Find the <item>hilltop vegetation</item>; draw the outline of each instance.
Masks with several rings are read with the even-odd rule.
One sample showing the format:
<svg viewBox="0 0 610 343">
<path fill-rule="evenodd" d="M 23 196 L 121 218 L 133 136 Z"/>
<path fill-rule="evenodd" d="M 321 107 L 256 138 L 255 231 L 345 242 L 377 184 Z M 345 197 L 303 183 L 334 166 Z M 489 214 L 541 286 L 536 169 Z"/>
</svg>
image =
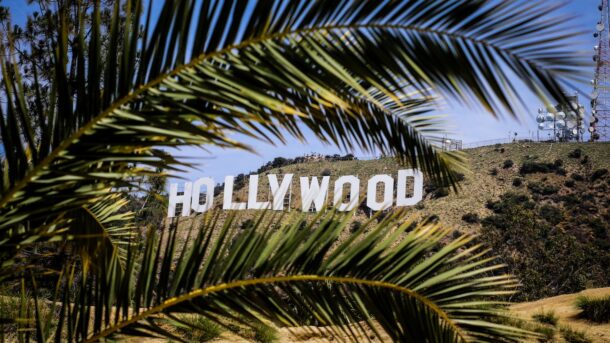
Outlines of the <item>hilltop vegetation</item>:
<svg viewBox="0 0 610 343">
<path fill-rule="evenodd" d="M 458 193 L 447 188 L 429 183 L 425 184 L 424 200 L 409 210 L 420 220 L 431 218 L 455 229 L 455 237 L 464 232 L 480 234 L 479 240 L 491 247 L 509 267 L 509 271 L 517 275 L 523 283 L 522 290 L 515 300 L 528 300 L 579 291 L 586 288 L 607 286 L 610 279 L 610 220 L 608 191 L 610 179 L 607 171 L 610 167 L 610 144 L 606 143 L 514 143 L 466 150 L 470 171 L 463 176 Z M 386 173 L 394 176 L 399 167 L 392 158 L 373 160 L 318 160 L 285 165 L 265 171 L 260 175 L 294 173 L 295 177 L 330 175 L 332 181 L 342 175 L 355 175 L 363 179 L 372 175 Z M 356 230 L 371 214 L 362 206 L 354 216 L 352 225 Z M 246 181 L 236 193 L 236 200 L 245 200 Z M 269 195 L 264 193 L 266 177 L 261 177 L 260 198 L 265 201 Z M 291 207 L 297 212 L 298 195 L 295 194 Z M 242 219 L 247 222 L 251 215 L 246 212 Z M 182 222 L 191 222 L 192 218 L 181 218 Z"/>
<path fill-rule="evenodd" d="M 476 223 L 466 223 L 461 219 L 464 214 L 476 214 L 481 219 L 492 212 L 485 207 L 489 200 L 498 200 L 503 193 L 516 190 L 526 190 L 512 185 L 515 183 L 527 185 L 532 180 L 532 187 L 539 187 L 541 179 L 546 177 L 549 185 L 557 179 L 563 179 L 570 184 L 569 180 L 552 174 L 527 173 L 523 176 L 520 172 L 522 165 L 541 164 L 551 164 L 560 159 L 563 164 L 560 168 L 560 173 L 568 173 L 568 177 L 579 179 L 599 169 L 610 169 L 610 143 L 563 143 L 559 144 L 541 143 L 516 143 L 465 150 L 468 160 L 469 171 L 459 181 L 460 191 L 456 193 L 447 188 L 425 182 L 424 201 L 412 211 L 420 217 L 438 215 L 442 222 L 459 230 L 472 232 L 477 227 Z M 373 175 L 386 173 L 394 176 L 400 167 L 391 157 L 372 160 L 340 160 L 323 158 L 313 161 L 302 161 L 270 169 L 262 168 L 256 172 L 260 174 L 259 201 L 270 200 L 266 174 L 294 174 L 295 179 L 301 176 L 330 176 L 332 182 L 341 175 L 354 175 L 363 180 Z M 235 185 L 235 201 L 247 201 L 247 179 L 243 173 Z M 298 198 L 297 189 L 292 189 L 291 208 L 298 209 Z M 581 157 L 577 159 L 568 157 L 576 149 L 580 149 Z M 361 194 L 365 194 L 366 183 L 361 183 Z M 223 203 L 221 199 L 214 202 L 218 208 Z M 552 187 L 568 188 L 565 184 L 559 184 Z M 356 215 L 369 215 L 363 211 Z M 581 164 L 582 159 L 586 161 L 586 165 Z M 508 160 L 511 167 L 506 168 Z"/>
</svg>

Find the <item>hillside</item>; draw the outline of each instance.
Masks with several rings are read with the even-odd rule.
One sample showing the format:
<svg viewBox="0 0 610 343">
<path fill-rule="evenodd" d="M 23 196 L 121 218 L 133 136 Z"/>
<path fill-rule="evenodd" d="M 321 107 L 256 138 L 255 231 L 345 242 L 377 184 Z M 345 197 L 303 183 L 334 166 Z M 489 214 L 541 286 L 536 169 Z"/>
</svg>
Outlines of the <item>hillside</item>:
<svg viewBox="0 0 610 343">
<path fill-rule="evenodd" d="M 520 176 L 519 169 L 522 164 L 529 161 L 553 162 L 561 158 L 568 177 L 571 173 L 582 173 L 585 168 L 591 171 L 604 168 L 610 170 L 610 143 L 514 143 L 463 150 L 468 159 L 469 171 L 459 185 L 461 190 L 456 193 L 451 191 L 445 196 L 440 196 L 427 185 L 423 201 L 410 211 L 421 217 L 435 215 L 439 217 L 440 222 L 461 231 L 477 232 L 477 226 L 464 222 L 461 217 L 466 213 L 474 213 L 482 217 L 491 213 L 485 204 L 490 200 L 496 200 L 503 194 L 514 189 L 513 179 Z M 259 197 L 262 202 L 269 199 L 268 185 L 265 175 L 294 173 L 294 180 L 301 176 L 322 176 L 325 172 L 329 174 L 332 182 L 340 175 L 355 175 L 364 180 L 373 175 L 386 173 L 394 176 L 400 167 L 391 157 L 373 160 L 330 161 L 324 160 L 287 165 L 281 168 L 273 168 L 260 175 Z M 588 156 L 589 166 L 581 165 L 581 159 L 569 158 L 568 154 L 576 149 L 582 149 L 582 157 Z M 236 183 L 235 201 L 245 201 L 247 197 L 246 192 L 247 186 L 243 184 L 241 190 Z M 560 187 L 565 188 L 562 181 L 565 177 L 554 174 L 549 182 L 557 181 Z M 549 175 L 526 175 L 523 181 L 538 180 Z M 503 163 L 508 160 L 513 161 L 513 167 L 503 169 Z M 217 196 L 215 202 L 216 208 L 220 208 L 222 201 L 221 196 Z M 296 198 L 292 205 L 292 211 L 300 211 Z M 181 219 L 185 226 L 194 216 Z M 361 182 L 361 194 L 364 194 L 365 182 Z M 361 211 L 357 216 L 364 216 L 368 214 Z M 497 175 L 493 175 L 493 168 L 497 169 Z M 299 194 L 293 194 L 294 198 Z"/>
<path fill-rule="evenodd" d="M 465 150 L 470 170 L 459 183 L 460 189 L 457 193 L 425 183 L 424 200 L 409 209 L 412 214 L 420 218 L 432 216 L 445 226 L 452 227 L 456 236 L 463 232 L 479 234 L 479 241 L 491 247 L 494 254 L 508 265 L 509 272 L 517 275 L 523 282 L 522 291 L 514 300 L 524 301 L 579 291 L 586 288 L 609 286 L 610 276 L 610 197 L 608 193 L 610 182 L 610 143 L 524 143 L 523 142 Z M 330 175 L 331 183 L 340 175 L 355 175 L 362 180 L 360 186 L 362 195 L 368 177 L 378 174 L 391 174 L 394 178 L 399 167 L 392 158 L 374 160 L 320 161 L 298 163 L 267 170 L 260 174 L 259 201 L 269 200 L 269 194 L 266 174 L 294 174 L 294 180 L 301 176 L 315 176 Z M 236 182 L 235 201 L 246 201 L 247 180 L 240 187 Z M 299 197 L 296 190 L 292 190 L 291 213 L 300 214 Z M 371 213 L 361 206 L 354 217 L 353 222 L 363 222 Z M 197 216 L 180 219 L 182 228 L 189 226 Z M 242 211 L 241 220 L 246 221 L 254 215 L 255 211 Z M 214 207 L 221 207 L 222 199 L 216 199 Z"/>
<path fill-rule="evenodd" d="M 438 196 L 440 192 L 435 192 L 427 185 L 423 201 L 410 211 L 420 216 L 437 215 L 442 223 L 462 231 L 472 232 L 477 227 L 464 222 L 461 218 L 466 213 L 476 213 L 481 217 L 491 213 L 485 206 L 488 200 L 497 200 L 500 195 L 516 188 L 512 185 L 514 177 L 520 177 L 519 168 L 523 162 L 533 161 L 544 162 L 553 162 L 560 159 L 564 162 L 564 167 L 568 176 L 572 173 L 583 173 L 584 168 L 592 171 L 603 168 L 610 169 L 610 143 L 513 143 L 465 150 L 470 170 L 460 183 L 461 190 L 457 193 L 451 192 L 446 196 Z M 394 176 L 400 167 L 391 157 L 373 160 L 328 161 L 324 160 L 292 164 L 266 171 L 260 175 L 259 197 L 261 202 L 269 199 L 268 183 L 265 174 L 294 174 L 294 180 L 301 176 L 315 176 L 330 175 L 331 183 L 340 175 L 355 175 L 361 179 L 361 194 L 365 194 L 366 179 L 373 175 L 386 173 Z M 235 201 L 246 201 L 247 180 L 240 186 L 236 181 Z M 581 163 L 581 159 L 569 158 L 568 154 L 576 149 L 581 149 L 583 157 L 588 155 L 589 165 L 585 167 Z M 293 189 L 292 211 L 299 211 L 298 191 Z M 502 166 L 507 159 L 513 161 L 513 166 L 507 169 Z M 215 207 L 220 208 L 222 201 L 222 196 L 216 196 Z M 535 175 L 527 175 L 524 181 L 541 179 Z M 557 176 L 548 181 L 562 181 L 563 177 Z M 493 168 L 497 169 L 497 175 L 493 175 Z"/>
<path fill-rule="evenodd" d="M 551 162 L 561 159 L 568 174 L 584 169 L 579 159 L 568 158 L 568 154 L 575 149 L 582 149 L 583 155 L 588 155 L 590 163 L 589 169 L 593 171 L 602 168 L 610 169 L 610 144 L 606 143 L 591 144 L 565 143 L 560 144 L 538 143 L 515 143 L 464 150 L 468 158 L 470 171 L 460 183 L 461 189 L 458 193 L 450 192 L 448 196 L 438 197 L 436 193 L 428 190 L 424 195 L 424 201 L 411 211 L 422 216 L 437 215 L 442 223 L 464 231 L 472 231 L 477 226 L 467 224 L 461 219 L 463 214 L 471 212 L 483 217 L 491 212 L 485 206 L 488 200 L 497 200 L 501 194 L 513 189 L 513 179 L 519 176 L 519 168 L 524 161 L 546 161 Z M 354 174 L 364 181 L 371 175 L 387 173 L 395 176 L 398 166 L 392 158 L 373 160 L 335 161 L 321 161 L 295 164 L 268 171 L 264 175 L 270 173 L 281 174 L 292 173 L 296 176 L 321 176 L 325 170 L 330 171 L 331 183 L 334 176 Z M 510 169 L 503 169 L 503 162 L 511 159 L 514 164 Z M 527 175 L 525 180 L 538 179 L 537 175 Z M 498 175 L 491 175 L 494 168 L 498 170 Z M 243 194 L 238 199 L 246 198 Z M 262 181 L 261 190 L 265 185 Z M 266 180 L 261 176 L 261 181 Z M 564 179 L 557 176 L 558 180 Z M 361 184 L 361 190 L 365 187 Z"/>
</svg>

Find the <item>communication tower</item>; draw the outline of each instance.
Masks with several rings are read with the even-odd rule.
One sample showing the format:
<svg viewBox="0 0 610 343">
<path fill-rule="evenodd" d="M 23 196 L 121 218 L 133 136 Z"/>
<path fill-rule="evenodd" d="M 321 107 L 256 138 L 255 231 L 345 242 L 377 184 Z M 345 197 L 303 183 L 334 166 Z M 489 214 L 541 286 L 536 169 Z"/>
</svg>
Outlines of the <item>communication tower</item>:
<svg viewBox="0 0 610 343">
<path fill-rule="evenodd" d="M 548 139 L 554 141 L 581 141 L 584 131 L 585 106 L 579 103 L 578 94 L 572 96 L 566 94 L 566 98 L 567 102 L 558 104 L 553 107 L 548 109 L 540 108 L 536 120 L 538 124 L 538 136 L 541 131 L 548 134 Z M 544 135 L 542 140 L 545 140 Z"/>
<path fill-rule="evenodd" d="M 591 95 L 591 105 L 592 113 L 589 130 L 591 134 L 591 140 L 595 141 L 599 140 L 606 141 L 610 140 L 610 21 L 610 13 L 609 0 L 602 0 L 598 8 L 601 14 L 600 19 L 596 25 L 596 31 L 593 35 L 598 39 L 598 45 L 594 46 L 595 54 L 593 59 L 596 63 L 595 77 L 592 81 L 593 87 L 593 91 Z"/>
</svg>

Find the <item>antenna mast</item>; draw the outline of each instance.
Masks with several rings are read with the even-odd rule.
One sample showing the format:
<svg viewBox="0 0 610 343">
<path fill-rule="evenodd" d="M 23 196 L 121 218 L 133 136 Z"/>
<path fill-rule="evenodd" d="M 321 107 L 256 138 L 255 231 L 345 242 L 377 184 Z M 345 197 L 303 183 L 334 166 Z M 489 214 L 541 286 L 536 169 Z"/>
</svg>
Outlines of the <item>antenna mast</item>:
<svg viewBox="0 0 610 343">
<path fill-rule="evenodd" d="M 592 113 L 589 130 L 591 134 L 591 140 L 595 141 L 599 140 L 604 141 L 610 140 L 610 24 L 609 20 L 610 14 L 609 0 L 602 0 L 598 8 L 601 13 L 600 20 L 596 26 L 596 31 L 593 36 L 598 39 L 598 44 L 595 48 L 595 55 L 593 58 L 596 63 L 595 77 L 592 81 L 594 89 L 591 98 L 591 103 Z"/>
</svg>

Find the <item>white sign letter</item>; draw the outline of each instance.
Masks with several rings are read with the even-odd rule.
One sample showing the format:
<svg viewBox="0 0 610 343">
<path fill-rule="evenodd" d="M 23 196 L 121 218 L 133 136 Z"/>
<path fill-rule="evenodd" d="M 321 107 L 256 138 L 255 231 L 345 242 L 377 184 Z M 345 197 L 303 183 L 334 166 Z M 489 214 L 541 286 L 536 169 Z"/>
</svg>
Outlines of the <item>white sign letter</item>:
<svg viewBox="0 0 610 343">
<path fill-rule="evenodd" d="M 196 180 L 193 185 L 192 194 L 192 202 L 191 206 L 194 211 L 200 213 L 204 212 L 212 208 L 214 197 L 214 187 L 215 185 L 213 179 L 206 177 Z M 200 200 L 201 188 L 202 184 L 206 186 L 206 200 L 204 204 L 200 204 Z"/>
<path fill-rule="evenodd" d="M 233 194 L 234 176 L 225 176 L 225 182 L 223 198 L 223 210 L 246 210 L 246 203 L 240 202 L 233 203 L 232 198 L 233 198 Z"/>
<path fill-rule="evenodd" d="M 178 203 L 182 204 L 181 216 L 189 216 L 191 207 L 191 195 L 192 183 L 187 181 L 184 185 L 184 191 L 182 195 L 178 195 L 178 184 L 174 183 L 170 185 L 170 189 L 168 209 L 168 217 L 170 218 L 175 217 L 175 210 Z"/>
<path fill-rule="evenodd" d="M 278 185 L 277 175 L 273 174 L 268 174 L 269 183 L 273 199 L 273 205 L 272 209 L 278 211 L 283 210 L 284 206 L 284 199 L 292 181 L 293 174 L 286 174 L 283 179 L 281 185 Z"/>
<path fill-rule="evenodd" d="M 396 206 L 411 206 L 416 204 L 423 199 L 423 175 L 417 170 L 410 169 L 406 170 L 398 170 L 397 191 L 397 197 Z M 407 187 L 407 178 L 412 176 L 414 180 L 413 185 L 413 195 L 409 199 L 406 195 Z"/>
<path fill-rule="evenodd" d="M 383 210 L 391 206 L 393 202 L 393 188 L 394 182 L 393 178 L 389 175 L 384 174 L 382 175 L 376 175 L 369 179 L 367 187 L 367 206 L 372 210 L 376 211 Z M 377 183 L 384 183 L 384 189 L 383 198 L 382 202 L 378 202 L 376 198 L 377 196 Z"/>
<path fill-rule="evenodd" d="M 351 175 L 339 177 L 335 182 L 334 190 L 333 203 L 335 207 L 337 207 L 338 211 L 349 211 L 353 210 L 356 206 L 359 198 L 359 179 Z M 343 187 L 346 183 L 350 183 L 349 203 L 345 204 L 340 202 L 343 200 Z"/>
<path fill-rule="evenodd" d="M 258 186 L 258 175 L 250 175 L 249 179 L 248 202 L 248 209 L 255 209 L 260 210 L 269 208 L 270 204 L 269 202 L 257 202 Z"/>
<path fill-rule="evenodd" d="M 327 196 L 329 182 L 330 176 L 323 176 L 321 185 L 319 185 L 317 177 L 312 177 L 311 185 L 308 181 L 308 177 L 300 177 L 301 196 L 302 208 L 302 212 L 308 212 L 311 207 L 312 203 L 315 205 L 316 212 L 317 211 L 321 210 L 323 206 Z"/>
</svg>

